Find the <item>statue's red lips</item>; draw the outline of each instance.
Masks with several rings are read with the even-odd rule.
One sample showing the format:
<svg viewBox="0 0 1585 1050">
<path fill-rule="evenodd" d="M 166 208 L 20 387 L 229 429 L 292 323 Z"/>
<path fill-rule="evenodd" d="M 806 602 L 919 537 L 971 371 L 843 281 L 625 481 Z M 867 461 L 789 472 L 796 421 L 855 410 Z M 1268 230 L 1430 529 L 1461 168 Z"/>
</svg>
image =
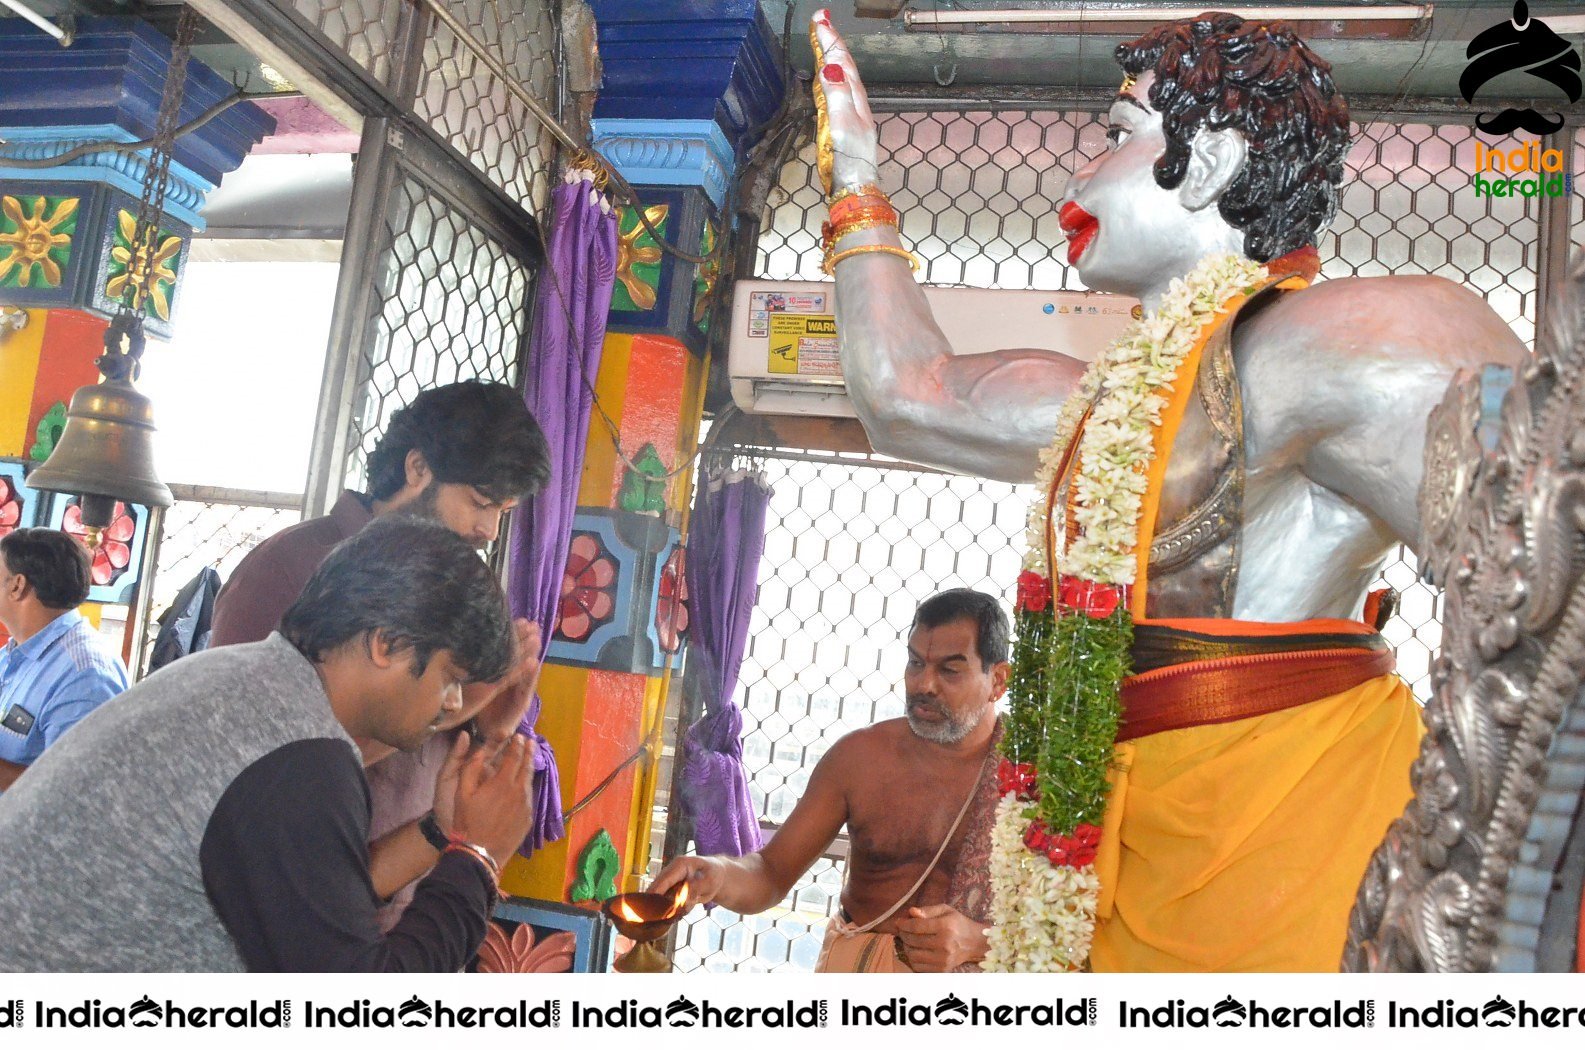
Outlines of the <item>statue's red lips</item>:
<svg viewBox="0 0 1585 1050">
<path fill-rule="evenodd" d="M 1059 224 L 1069 240 L 1068 261 L 1070 265 L 1076 264 L 1098 231 L 1099 225 L 1098 219 L 1091 215 L 1075 202 L 1070 201 L 1063 204 L 1059 212 Z"/>
</svg>

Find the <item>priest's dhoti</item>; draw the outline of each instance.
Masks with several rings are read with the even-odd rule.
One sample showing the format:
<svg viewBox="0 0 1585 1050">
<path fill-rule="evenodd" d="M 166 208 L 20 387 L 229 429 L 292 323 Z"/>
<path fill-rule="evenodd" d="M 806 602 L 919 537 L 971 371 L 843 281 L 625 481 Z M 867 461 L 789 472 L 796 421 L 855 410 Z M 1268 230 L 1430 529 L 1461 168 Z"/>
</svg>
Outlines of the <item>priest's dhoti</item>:
<svg viewBox="0 0 1585 1050">
<path fill-rule="evenodd" d="M 910 973 L 914 972 L 897 957 L 895 937 L 890 933 L 869 932 L 853 934 L 842 933 L 842 921 L 833 917 L 827 928 L 815 972 L 828 973 Z"/>
</svg>

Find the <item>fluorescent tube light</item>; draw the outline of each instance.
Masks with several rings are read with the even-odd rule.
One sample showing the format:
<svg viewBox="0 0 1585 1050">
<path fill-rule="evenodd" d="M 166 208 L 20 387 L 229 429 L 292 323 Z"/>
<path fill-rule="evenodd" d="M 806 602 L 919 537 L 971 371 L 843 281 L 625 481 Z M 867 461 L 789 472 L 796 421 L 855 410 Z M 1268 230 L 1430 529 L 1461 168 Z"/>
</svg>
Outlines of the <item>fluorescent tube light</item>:
<svg viewBox="0 0 1585 1050">
<path fill-rule="evenodd" d="M 1040 8 L 920 11 L 914 8 L 904 12 L 905 25 L 911 28 L 925 29 L 993 24 L 1026 25 L 1045 23 L 1167 22 L 1199 14 L 1202 8 L 1174 6 L 1101 7 L 1071 5 L 1062 7 Z M 1274 6 L 1211 6 L 1257 21 L 1416 21 L 1430 18 L 1434 10 L 1434 4 L 1400 4 L 1375 6 L 1333 5 Z M 1548 25 L 1562 20 L 1549 18 Z"/>
<path fill-rule="evenodd" d="M 64 46 L 68 46 L 72 41 L 66 32 L 18 0 L 0 0 L 0 5 L 8 8 L 38 28 L 51 36 Z"/>
</svg>

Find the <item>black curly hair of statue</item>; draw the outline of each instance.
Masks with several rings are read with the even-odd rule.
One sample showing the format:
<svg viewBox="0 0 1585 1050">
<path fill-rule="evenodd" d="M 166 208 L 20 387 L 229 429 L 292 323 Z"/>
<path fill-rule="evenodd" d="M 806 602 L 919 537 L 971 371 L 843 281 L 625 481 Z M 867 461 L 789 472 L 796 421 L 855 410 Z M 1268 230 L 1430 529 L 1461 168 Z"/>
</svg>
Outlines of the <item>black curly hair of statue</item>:
<svg viewBox="0 0 1585 1050">
<path fill-rule="evenodd" d="M 1177 188 L 1186 174 L 1194 136 L 1203 128 L 1239 131 L 1248 145 L 1248 161 L 1217 203 L 1223 219 L 1244 234 L 1246 255 L 1262 263 L 1312 243 L 1335 215 L 1350 136 L 1347 104 L 1333 83 L 1330 65 L 1308 48 L 1286 22 L 1250 22 L 1235 14 L 1211 12 L 1160 27 L 1116 49 L 1115 58 L 1129 76 L 1156 73 L 1148 101 L 1162 117 L 1166 148 L 1154 171 L 1157 183 L 1165 189 Z"/>
</svg>

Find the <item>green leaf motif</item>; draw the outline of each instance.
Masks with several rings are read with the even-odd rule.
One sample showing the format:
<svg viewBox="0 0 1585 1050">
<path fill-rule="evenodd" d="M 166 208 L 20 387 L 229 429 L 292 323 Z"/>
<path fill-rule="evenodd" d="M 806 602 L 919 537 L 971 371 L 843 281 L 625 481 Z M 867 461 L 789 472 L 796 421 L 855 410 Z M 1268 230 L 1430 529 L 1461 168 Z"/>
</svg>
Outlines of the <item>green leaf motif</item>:
<svg viewBox="0 0 1585 1050">
<path fill-rule="evenodd" d="M 601 827 L 579 854 L 577 862 L 577 876 L 569 892 L 569 901 L 574 903 L 589 900 L 602 902 L 616 893 L 615 878 L 620 868 L 620 857 L 608 832 Z"/>
<path fill-rule="evenodd" d="M 635 458 L 632 467 L 625 467 L 618 499 L 618 509 L 638 513 L 660 514 L 665 511 L 665 497 L 667 468 L 652 443 L 646 443 Z"/>
<path fill-rule="evenodd" d="M 67 420 L 67 408 L 64 402 L 57 401 L 40 420 L 36 430 L 36 442 L 30 450 L 29 455 L 33 460 L 40 461 L 48 459 L 59 441 Z"/>
</svg>

